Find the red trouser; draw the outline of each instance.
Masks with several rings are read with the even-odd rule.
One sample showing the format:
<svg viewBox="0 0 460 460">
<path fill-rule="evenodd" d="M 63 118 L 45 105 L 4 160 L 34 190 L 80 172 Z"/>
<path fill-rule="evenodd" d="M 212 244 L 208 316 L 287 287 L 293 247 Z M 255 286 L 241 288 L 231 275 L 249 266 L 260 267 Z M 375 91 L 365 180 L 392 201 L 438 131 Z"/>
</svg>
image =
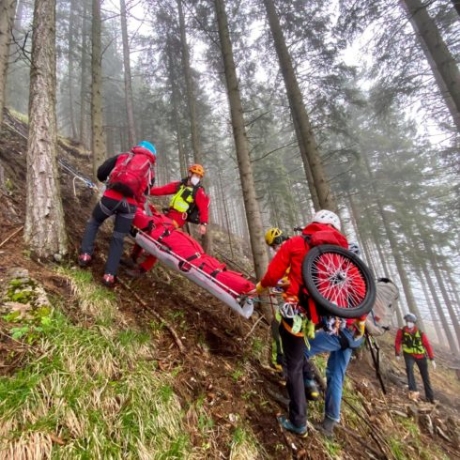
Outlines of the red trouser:
<svg viewBox="0 0 460 460">
<path fill-rule="evenodd" d="M 149 254 L 145 259 L 139 266 L 142 269 L 146 272 L 152 269 L 158 259 L 154 256 Z M 135 261 L 140 257 L 143 251 L 142 247 L 136 244 L 135 244 L 132 250 L 131 254 L 131 258 Z"/>
<path fill-rule="evenodd" d="M 155 256 L 149 254 L 145 259 L 139 266 L 142 270 L 146 272 L 151 270 L 156 263 L 157 259 Z M 139 258 L 142 253 L 143 249 L 139 245 L 135 244 L 131 253 L 131 257 L 135 262 Z M 183 220 L 183 224 L 181 227 L 177 221 L 173 219 L 173 221 L 175 228 L 180 228 L 187 222 Z M 168 213 L 164 214 L 168 217 Z"/>
</svg>

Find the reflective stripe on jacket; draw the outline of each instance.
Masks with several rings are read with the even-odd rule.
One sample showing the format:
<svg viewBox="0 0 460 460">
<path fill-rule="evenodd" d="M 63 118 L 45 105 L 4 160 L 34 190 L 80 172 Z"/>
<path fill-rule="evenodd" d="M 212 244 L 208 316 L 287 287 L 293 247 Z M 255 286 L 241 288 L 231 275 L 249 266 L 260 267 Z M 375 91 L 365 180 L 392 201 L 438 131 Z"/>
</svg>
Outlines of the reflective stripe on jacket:
<svg viewBox="0 0 460 460">
<path fill-rule="evenodd" d="M 422 336 L 421 332 L 417 329 L 414 334 L 409 331 L 405 329 L 403 330 L 402 349 L 404 353 L 419 355 L 425 355 L 425 348 L 422 342 Z"/>
<path fill-rule="evenodd" d="M 169 207 L 179 212 L 184 213 L 188 211 L 190 207 L 194 202 L 193 191 L 193 187 L 181 184 L 177 192 L 173 196 L 169 204 Z"/>
</svg>

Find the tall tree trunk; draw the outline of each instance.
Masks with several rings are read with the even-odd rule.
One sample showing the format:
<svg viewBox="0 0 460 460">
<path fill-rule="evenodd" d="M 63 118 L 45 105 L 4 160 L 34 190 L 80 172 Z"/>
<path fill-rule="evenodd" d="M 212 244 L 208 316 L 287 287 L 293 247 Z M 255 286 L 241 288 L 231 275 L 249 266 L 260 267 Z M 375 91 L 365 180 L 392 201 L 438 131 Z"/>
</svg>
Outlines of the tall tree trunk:
<svg viewBox="0 0 460 460">
<path fill-rule="evenodd" d="M 182 53 L 182 60 L 186 89 L 186 94 L 187 104 L 191 127 L 191 134 L 192 148 L 195 162 L 201 164 L 203 163 L 198 124 L 197 120 L 196 101 L 196 97 L 190 62 L 189 52 L 186 35 L 184 15 L 182 5 L 182 0 L 177 0 L 179 16 L 180 33 Z"/>
<path fill-rule="evenodd" d="M 177 75 L 178 71 L 176 67 L 175 68 L 176 62 L 175 56 L 176 51 L 173 47 L 173 41 L 170 36 L 167 39 L 167 63 L 168 75 L 171 86 L 171 93 L 172 111 L 177 139 L 177 145 L 179 157 L 179 161 L 181 173 L 181 177 L 185 177 L 187 173 L 186 154 L 184 144 L 181 121 L 181 117 L 178 98 L 181 94 L 177 85 L 178 78 Z"/>
<path fill-rule="evenodd" d="M 391 228 L 390 223 L 379 196 L 380 196 L 376 186 L 376 181 L 373 175 L 368 159 L 366 155 L 362 155 L 361 160 L 365 167 L 371 183 L 374 194 L 374 198 L 378 207 L 380 216 L 381 217 L 396 265 L 397 270 L 403 287 L 404 292 L 410 311 L 416 314 L 418 318 L 421 318 L 418 308 L 415 301 L 410 283 L 397 240 Z"/>
<path fill-rule="evenodd" d="M 100 0 L 92 0 L 92 55 L 91 66 L 92 76 L 91 99 L 91 119 L 92 141 L 93 167 L 93 179 L 96 180 L 97 173 L 97 169 L 102 162 L 106 159 L 106 145 L 104 133 L 103 116 L 102 78 L 102 58 L 101 35 L 101 13 Z"/>
<path fill-rule="evenodd" d="M 460 72 L 456 62 L 443 39 L 435 23 L 428 13 L 427 8 L 427 3 L 424 3 L 420 0 L 399 0 L 403 8 L 408 14 L 410 21 L 419 40 L 435 77 L 436 82 L 450 112 L 457 129 L 460 130 Z"/>
<path fill-rule="evenodd" d="M 314 178 L 310 167 L 308 153 L 306 149 L 305 145 L 302 141 L 303 138 L 301 128 L 297 119 L 293 114 L 294 107 L 290 104 L 290 109 L 293 116 L 293 123 L 301 156 L 303 166 L 307 181 L 307 185 L 309 190 L 311 199 L 315 210 L 320 210 L 322 207 L 320 203 L 318 195 L 315 184 Z"/>
<path fill-rule="evenodd" d="M 124 79 L 125 89 L 125 98 L 128 123 L 129 147 L 135 145 L 137 140 L 134 117 L 132 83 L 130 59 L 130 51 L 128 35 L 127 18 L 126 5 L 125 0 L 120 0 L 121 16 L 121 24 L 123 48 Z"/>
<path fill-rule="evenodd" d="M 214 0 L 215 5 L 221 49 L 230 107 L 233 132 L 236 148 L 236 152 L 239 169 L 247 222 L 249 231 L 256 276 L 259 280 L 264 274 L 268 264 L 268 259 L 264 241 L 264 235 L 260 211 L 258 204 L 254 180 L 244 119 L 243 110 L 233 54 L 232 44 L 230 39 L 227 16 L 223 0 Z M 271 319 L 271 310 L 267 304 L 263 310 L 267 319 Z"/>
<path fill-rule="evenodd" d="M 2 129 L 3 110 L 5 103 L 6 82 L 11 35 L 13 27 L 15 10 L 17 1 L 15 0 L 0 0 L 0 133 Z"/>
<path fill-rule="evenodd" d="M 186 88 L 186 96 L 191 128 L 191 137 L 193 154 L 195 163 L 203 164 L 203 158 L 200 141 L 200 135 L 198 125 L 196 106 L 196 95 L 192 76 L 189 53 L 186 34 L 184 17 L 182 5 L 182 0 L 177 0 L 179 16 L 180 35 L 182 52 L 182 59 Z M 203 248 L 207 254 L 212 254 L 212 226 L 209 225 L 206 233 L 202 239 Z M 203 183 L 206 189 L 209 189 L 209 182 L 205 176 Z M 210 213 L 210 224 L 212 220 Z"/>
<path fill-rule="evenodd" d="M 77 131 L 74 110 L 74 98 L 73 91 L 74 87 L 73 83 L 74 77 L 74 67 L 75 45 L 74 35 L 76 28 L 76 0 L 71 0 L 70 5 L 69 31 L 68 40 L 68 86 L 69 108 L 69 112 L 71 129 L 71 133 L 72 139 L 77 140 Z"/>
<path fill-rule="evenodd" d="M 434 326 L 435 333 L 438 339 L 438 343 L 446 347 L 445 337 L 442 332 L 442 328 L 439 326 L 440 319 L 437 313 L 436 308 L 431 307 L 432 302 L 427 285 L 426 280 L 421 269 L 417 269 L 417 275 L 421 282 L 421 286 L 424 294 L 425 300 L 429 310 Z"/>
<path fill-rule="evenodd" d="M 432 271 L 435 275 L 437 283 L 440 289 L 443 300 L 448 312 L 456 335 L 457 345 L 460 345 L 460 323 L 459 319 L 455 313 L 450 299 L 448 295 L 446 290 L 444 281 L 439 268 L 439 263 L 438 258 L 429 242 L 424 241 L 424 246 L 427 254 L 430 259 Z"/>
<path fill-rule="evenodd" d="M 67 253 L 67 241 L 58 175 L 56 155 L 57 143 L 56 114 L 56 81 L 55 14 L 56 4 L 55 0 L 36 0 L 34 12 L 31 73 L 30 81 L 29 125 L 27 160 L 27 196 L 26 203 L 25 240 L 34 256 L 38 258 L 47 258 L 55 254 L 63 255 Z"/>
<path fill-rule="evenodd" d="M 456 11 L 459 16 L 460 16 L 460 0 L 451 0 Z"/>
<path fill-rule="evenodd" d="M 455 339 L 453 335 L 449 325 L 443 309 L 438 297 L 435 286 L 431 278 L 431 274 L 426 263 L 423 263 L 421 267 L 432 296 L 439 317 L 445 334 L 446 334 L 450 349 L 453 353 L 458 354 L 459 350 Z"/>
<path fill-rule="evenodd" d="M 275 8 L 273 0 L 264 0 L 268 18 L 285 84 L 301 154 L 306 155 L 308 166 L 304 168 L 308 179 L 310 170 L 312 176 L 316 193 L 318 197 L 318 202 L 315 206 L 317 211 L 317 206 L 323 209 L 327 209 L 337 212 L 337 203 L 326 177 L 322 164 L 317 144 L 313 132 L 311 124 L 303 101 L 303 97 L 293 67 L 291 58 L 289 53 Z M 311 195 L 313 200 L 314 194 Z"/>
<path fill-rule="evenodd" d="M 80 104 L 79 137 L 80 143 L 88 149 L 90 148 L 90 137 L 88 133 L 88 116 L 87 105 L 88 94 L 87 90 L 88 82 L 88 58 L 89 54 L 88 47 L 89 40 L 88 39 L 89 29 L 87 15 L 87 0 L 83 0 L 82 28 L 80 61 L 81 65 L 81 74 L 80 97 Z"/>
</svg>

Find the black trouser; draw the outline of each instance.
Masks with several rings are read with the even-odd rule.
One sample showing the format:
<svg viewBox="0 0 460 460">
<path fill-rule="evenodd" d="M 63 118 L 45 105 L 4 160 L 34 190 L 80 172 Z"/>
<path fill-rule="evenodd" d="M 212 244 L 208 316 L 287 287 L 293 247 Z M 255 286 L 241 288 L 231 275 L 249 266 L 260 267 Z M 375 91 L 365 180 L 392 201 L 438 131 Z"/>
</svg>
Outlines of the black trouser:
<svg viewBox="0 0 460 460">
<path fill-rule="evenodd" d="M 305 391 L 304 374 L 308 366 L 308 362 L 305 357 L 305 343 L 303 337 L 297 337 L 287 331 L 282 323 L 279 329 L 282 342 L 286 365 L 287 381 L 287 389 L 290 397 L 289 410 L 289 419 L 296 427 L 302 427 L 306 425 L 307 415 L 307 403 Z"/>
<path fill-rule="evenodd" d="M 118 267 L 123 251 L 123 246 L 124 238 L 129 232 L 138 205 L 128 203 L 125 199 L 117 200 L 103 196 L 94 209 L 86 227 L 81 246 L 80 252 L 92 255 L 94 248 L 94 241 L 101 224 L 110 216 L 115 215 L 114 229 L 110 243 L 109 251 L 105 269 L 105 273 L 116 275 Z"/>
<path fill-rule="evenodd" d="M 414 373 L 413 368 L 415 362 L 418 367 L 423 381 L 425 393 L 427 400 L 434 400 L 434 396 L 432 388 L 430 382 L 428 368 L 428 362 L 426 357 L 420 358 L 416 358 L 410 354 L 404 353 L 404 357 L 406 366 L 406 374 L 407 372 L 409 391 L 417 391 L 416 382 Z"/>
</svg>

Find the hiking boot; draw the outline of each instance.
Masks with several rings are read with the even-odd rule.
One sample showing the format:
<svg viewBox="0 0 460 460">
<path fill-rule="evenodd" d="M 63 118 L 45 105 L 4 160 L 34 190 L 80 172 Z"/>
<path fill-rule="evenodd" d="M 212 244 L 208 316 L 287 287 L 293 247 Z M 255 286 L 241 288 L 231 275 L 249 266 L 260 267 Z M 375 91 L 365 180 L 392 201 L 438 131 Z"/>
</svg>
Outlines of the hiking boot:
<svg viewBox="0 0 460 460">
<path fill-rule="evenodd" d="M 103 278 L 102 279 L 102 283 L 107 287 L 113 287 L 115 284 L 115 276 L 110 274 L 104 274 Z"/>
<path fill-rule="evenodd" d="M 146 273 L 146 270 L 144 268 L 140 267 L 133 267 L 135 268 L 125 270 L 125 273 L 129 276 L 134 278 L 138 278 L 142 276 Z"/>
<path fill-rule="evenodd" d="M 307 379 L 306 378 L 304 382 L 305 388 L 305 392 L 307 400 L 313 401 L 317 401 L 320 397 L 320 391 L 317 384 L 315 380 Z"/>
<path fill-rule="evenodd" d="M 90 254 L 86 253 L 83 253 L 78 256 L 78 263 L 80 267 L 84 267 L 88 266 L 91 262 L 92 261 L 92 257 Z"/>
<path fill-rule="evenodd" d="M 135 268 L 137 264 L 136 260 L 132 257 L 128 257 L 130 258 L 123 258 L 120 260 L 120 264 L 125 267 L 127 267 L 130 269 L 131 269 Z"/>
<path fill-rule="evenodd" d="M 325 437 L 329 438 L 333 438 L 334 436 L 334 428 L 337 423 L 337 422 L 328 417 L 325 417 L 322 423 L 316 426 L 316 427 Z"/>
<path fill-rule="evenodd" d="M 280 416 L 276 418 L 282 427 L 282 428 L 295 434 L 301 437 L 306 437 L 308 434 L 307 426 L 306 425 L 299 427 L 295 426 L 287 417 L 283 416 Z"/>
</svg>

